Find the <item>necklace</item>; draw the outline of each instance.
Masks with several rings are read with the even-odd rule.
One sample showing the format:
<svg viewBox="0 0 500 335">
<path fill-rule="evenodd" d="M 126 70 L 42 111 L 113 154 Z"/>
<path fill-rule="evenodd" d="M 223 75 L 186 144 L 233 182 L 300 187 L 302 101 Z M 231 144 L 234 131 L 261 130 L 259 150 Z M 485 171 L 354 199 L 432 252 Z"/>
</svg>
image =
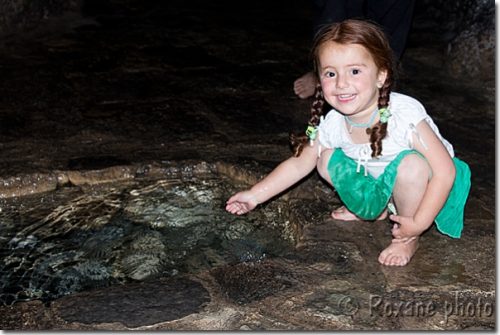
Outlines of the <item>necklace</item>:
<svg viewBox="0 0 500 335">
<path fill-rule="evenodd" d="M 371 116 L 369 121 L 366 123 L 357 123 L 351 120 L 348 116 L 344 116 L 344 117 L 346 121 L 350 126 L 349 131 L 349 133 L 352 133 L 353 127 L 360 128 L 368 128 L 372 125 L 379 110 L 377 109 L 375 109 Z"/>
</svg>

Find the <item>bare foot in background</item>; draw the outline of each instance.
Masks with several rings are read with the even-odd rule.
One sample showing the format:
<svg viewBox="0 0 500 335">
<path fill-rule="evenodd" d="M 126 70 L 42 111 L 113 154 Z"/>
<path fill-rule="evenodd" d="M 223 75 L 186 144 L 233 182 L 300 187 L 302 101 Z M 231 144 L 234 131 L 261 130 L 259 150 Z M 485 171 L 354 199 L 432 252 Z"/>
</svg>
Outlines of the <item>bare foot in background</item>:
<svg viewBox="0 0 500 335">
<path fill-rule="evenodd" d="M 294 81 L 294 93 L 302 99 L 305 99 L 312 96 L 315 92 L 316 83 L 316 79 L 313 73 L 314 72 L 308 72 Z"/>
</svg>

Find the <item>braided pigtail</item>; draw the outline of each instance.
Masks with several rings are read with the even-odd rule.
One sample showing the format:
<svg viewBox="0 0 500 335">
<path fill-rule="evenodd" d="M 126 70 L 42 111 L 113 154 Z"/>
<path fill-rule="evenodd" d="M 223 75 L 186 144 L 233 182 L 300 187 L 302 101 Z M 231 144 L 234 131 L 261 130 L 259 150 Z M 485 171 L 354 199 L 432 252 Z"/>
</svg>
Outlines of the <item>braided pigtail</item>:
<svg viewBox="0 0 500 335">
<path fill-rule="evenodd" d="M 388 108 L 390 99 L 390 95 L 392 83 L 392 76 L 388 76 L 388 78 L 385 82 L 383 86 L 379 90 L 378 108 L 379 108 L 380 117 L 379 121 L 370 128 L 367 129 L 367 132 L 370 136 L 370 146 L 372 150 L 372 157 L 375 158 L 382 154 L 382 140 L 386 137 L 387 133 L 387 119 L 390 115 Z"/>
<path fill-rule="evenodd" d="M 319 125 L 320 117 L 323 113 L 324 100 L 321 85 L 318 83 L 316 86 L 314 98 L 311 108 L 311 116 L 308 125 L 309 125 L 308 130 L 312 128 L 309 127 L 315 128 Z M 304 147 L 310 139 L 310 136 L 304 132 L 305 133 L 298 134 L 290 133 L 290 143 L 292 148 L 293 156 L 296 157 L 300 156 Z"/>
</svg>

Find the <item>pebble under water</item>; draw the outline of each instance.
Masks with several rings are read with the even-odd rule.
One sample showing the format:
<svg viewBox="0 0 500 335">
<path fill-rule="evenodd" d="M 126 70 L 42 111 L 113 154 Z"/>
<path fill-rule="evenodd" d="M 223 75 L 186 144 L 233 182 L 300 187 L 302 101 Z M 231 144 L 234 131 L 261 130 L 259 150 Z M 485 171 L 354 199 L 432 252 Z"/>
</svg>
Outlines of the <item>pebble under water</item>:
<svg viewBox="0 0 500 335">
<path fill-rule="evenodd" d="M 201 271 L 231 263 L 260 261 L 266 257 L 283 254 L 293 243 L 281 200 L 277 200 L 244 216 L 234 216 L 224 211 L 225 201 L 230 195 L 244 186 L 233 184 L 224 178 L 207 178 L 202 180 L 183 181 L 166 179 L 143 181 L 131 181 L 91 187 L 64 187 L 49 193 L 10 199 L 2 199 L 0 217 L 1 232 L 0 237 L 0 303 L 6 305 L 21 301 L 40 299 L 46 302 L 66 295 L 91 289 L 157 277 L 169 277 Z"/>
</svg>

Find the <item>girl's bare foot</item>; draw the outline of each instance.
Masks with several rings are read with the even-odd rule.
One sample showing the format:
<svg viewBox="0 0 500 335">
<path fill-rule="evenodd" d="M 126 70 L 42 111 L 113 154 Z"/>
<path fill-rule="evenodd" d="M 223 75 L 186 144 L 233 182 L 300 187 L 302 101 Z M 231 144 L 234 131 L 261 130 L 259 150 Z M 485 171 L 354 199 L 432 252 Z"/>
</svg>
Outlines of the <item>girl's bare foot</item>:
<svg viewBox="0 0 500 335">
<path fill-rule="evenodd" d="M 331 212 L 331 215 L 333 219 L 344 221 L 359 221 L 363 219 L 361 219 L 351 212 L 344 206 L 342 206 Z M 376 221 L 383 220 L 387 217 L 387 210 L 384 210 L 381 215 L 377 217 Z"/>
<path fill-rule="evenodd" d="M 294 93 L 302 99 L 305 99 L 314 95 L 316 87 L 316 79 L 313 73 L 314 72 L 309 72 L 294 81 Z"/>
<path fill-rule="evenodd" d="M 408 242 L 393 240 L 389 246 L 381 252 L 378 259 L 381 264 L 388 266 L 404 266 L 409 263 L 412 257 L 415 253 L 418 247 L 418 236 Z"/>
</svg>

